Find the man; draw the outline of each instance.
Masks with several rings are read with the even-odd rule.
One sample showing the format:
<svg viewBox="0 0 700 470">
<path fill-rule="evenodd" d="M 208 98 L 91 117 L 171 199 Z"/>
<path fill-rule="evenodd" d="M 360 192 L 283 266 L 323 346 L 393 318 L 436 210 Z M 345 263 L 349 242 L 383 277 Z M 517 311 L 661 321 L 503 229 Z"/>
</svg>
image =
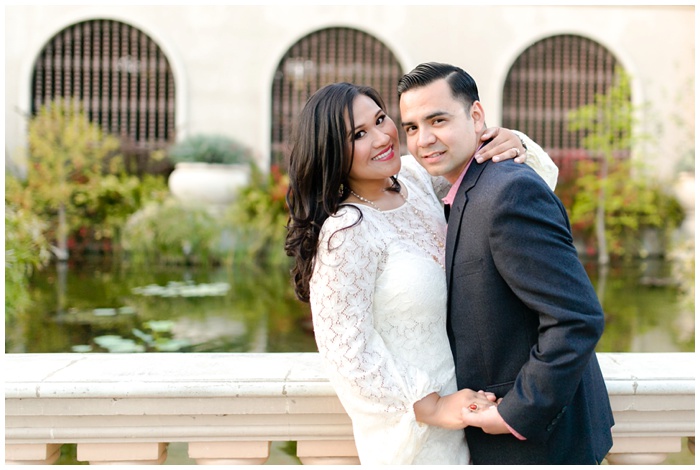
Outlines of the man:
<svg viewBox="0 0 700 470">
<path fill-rule="evenodd" d="M 453 185 L 445 200 L 450 208 L 446 249 L 446 269 L 448 292 L 447 328 L 456 367 L 458 387 L 496 393 L 500 404 L 483 410 L 465 410 L 464 421 L 473 464 L 599 464 L 611 448 L 613 419 L 608 395 L 594 350 L 604 328 L 604 315 L 594 290 L 573 246 L 566 209 L 545 182 L 530 167 L 509 162 L 497 164 L 472 162 L 487 124 L 474 79 L 460 68 L 445 64 L 427 63 L 418 66 L 399 81 L 400 110 L 410 152 L 431 175 L 445 177 Z"/>
</svg>

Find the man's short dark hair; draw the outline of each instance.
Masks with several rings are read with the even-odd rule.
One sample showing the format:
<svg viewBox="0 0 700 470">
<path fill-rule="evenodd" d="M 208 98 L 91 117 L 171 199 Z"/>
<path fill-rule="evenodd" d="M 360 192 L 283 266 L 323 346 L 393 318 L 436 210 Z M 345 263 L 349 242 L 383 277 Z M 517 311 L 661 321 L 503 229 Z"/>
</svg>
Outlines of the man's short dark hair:
<svg viewBox="0 0 700 470">
<path fill-rule="evenodd" d="M 399 99 L 404 92 L 416 88 L 426 86 L 440 79 L 445 79 L 450 87 L 454 98 L 464 102 L 468 109 L 474 102 L 479 100 L 478 89 L 475 81 L 467 72 L 460 68 L 452 65 L 434 62 L 419 64 L 410 72 L 406 74 L 399 80 L 398 89 Z"/>
</svg>

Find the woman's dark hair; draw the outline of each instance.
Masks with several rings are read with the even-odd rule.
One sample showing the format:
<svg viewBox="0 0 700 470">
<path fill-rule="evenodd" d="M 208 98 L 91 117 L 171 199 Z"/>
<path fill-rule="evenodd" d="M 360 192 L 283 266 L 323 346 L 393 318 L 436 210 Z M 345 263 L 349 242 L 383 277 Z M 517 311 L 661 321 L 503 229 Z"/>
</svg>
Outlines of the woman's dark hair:
<svg viewBox="0 0 700 470">
<path fill-rule="evenodd" d="M 295 259 L 291 272 L 296 295 L 302 301 L 309 302 L 309 286 L 321 228 L 325 220 L 337 211 L 341 203 L 348 195 L 349 190 L 347 180 L 354 156 L 354 140 L 349 139 L 349 130 L 354 128 L 353 103 L 357 96 L 366 95 L 382 109 L 386 109 L 380 94 L 372 88 L 343 82 L 325 86 L 311 96 L 301 112 L 292 137 L 292 147 L 289 164 L 289 186 L 286 197 L 289 213 L 285 250 L 287 255 Z M 345 115 L 349 118 L 350 129 L 346 128 Z M 399 185 L 394 177 L 392 189 Z M 361 214 L 353 225 L 361 220 Z M 348 142 L 351 150 L 346 152 Z"/>
</svg>

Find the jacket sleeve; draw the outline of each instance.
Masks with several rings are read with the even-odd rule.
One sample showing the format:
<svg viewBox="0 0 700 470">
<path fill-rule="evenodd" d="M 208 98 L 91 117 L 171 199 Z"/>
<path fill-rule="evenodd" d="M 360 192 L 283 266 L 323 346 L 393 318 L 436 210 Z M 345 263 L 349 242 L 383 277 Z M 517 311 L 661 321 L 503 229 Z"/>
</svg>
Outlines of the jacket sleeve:
<svg viewBox="0 0 700 470">
<path fill-rule="evenodd" d="M 543 441 L 547 439 L 561 413 L 565 412 L 575 393 L 604 328 L 604 315 L 594 289 L 579 259 L 573 243 L 566 211 L 557 197 L 529 172 L 529 176 L 515 178 L 502 187 L 493 207 L 493 222 L 490 233 L 490 242 L 496 268 L 515 295 L 539 318 L 537 341 L 530 351 L 529 357 L 517 376 L 514 386 L 506 395 L 499 407 L 500 414 L 509 425 L 528 440 Z"/>
</svg>

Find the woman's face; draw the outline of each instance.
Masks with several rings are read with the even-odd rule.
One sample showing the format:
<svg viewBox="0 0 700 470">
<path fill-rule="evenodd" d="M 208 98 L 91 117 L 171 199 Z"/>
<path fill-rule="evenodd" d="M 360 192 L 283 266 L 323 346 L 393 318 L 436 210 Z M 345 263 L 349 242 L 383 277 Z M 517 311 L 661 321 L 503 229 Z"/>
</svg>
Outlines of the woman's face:
<svg viewBox="0 0 700 470">
<path fill-rule="evenodd" d="M 349 115 L 345 116 L 346 127 L 348 134 L 346 138 L 346 150 L 349 154 L 352 150 L 353 139 L 355 144 L 353 160 L 348 179 L 351 188 L 359 192 L 361 187 L 373 182 L 383 184 L 388 177 L 398 174 L 401 164 L 398 130 L 393 121 L 370 97 L 361 94 L 354 99 L 353 106 L 354 128 L 350 129 Z"/>
</svg>

